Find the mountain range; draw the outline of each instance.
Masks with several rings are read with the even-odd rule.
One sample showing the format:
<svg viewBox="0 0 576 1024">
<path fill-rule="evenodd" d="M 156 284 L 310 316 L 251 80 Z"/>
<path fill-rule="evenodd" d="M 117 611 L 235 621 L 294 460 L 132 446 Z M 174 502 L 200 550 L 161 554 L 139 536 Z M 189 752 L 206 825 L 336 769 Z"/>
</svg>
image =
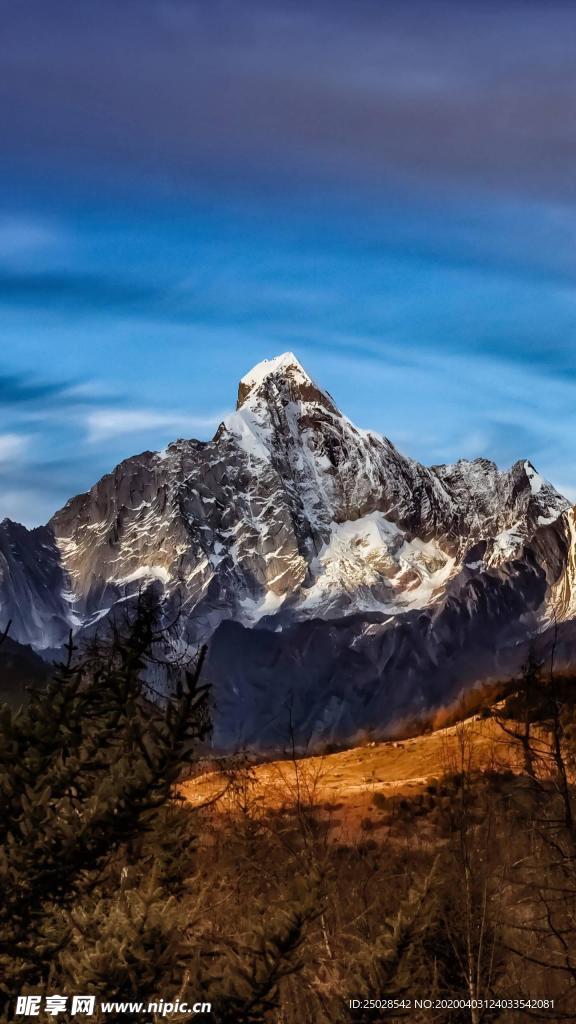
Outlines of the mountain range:
<svg viewBox="0 0 576 1024">
<path fill-rule="evenodd" d="M 6 519 L 0 525 L 0 628 L 11 622 L 10 638 L 50 658 L 64 643 L 71 629 L 81 638 L 101 629 L 144 588 L 154 587 L 167 621 L 177 620 L 180 643 L 190 648 L 209 643 L 208 674 L 214 694 L 214 746 L 225 749 L 247 745 L 278 749 L 293 741 L 300 747 L 387 733 L 455 699 L 460 692 L 516 672 L 532 645 L 545 652 L 553 629 L 558 657 L 569 663 L 576 652 L 576 524 L 570 502 L 543 479 L 527 459 L 504 471 L 485 458 L 427 467 L 400 453 L 386 437 L 354 426 L 290 352 L 259 364 L 240 381 L 236 409 L 222 422 L 211 441 L 177 440 L 161 452 L 145 452 L 124 461 L 85 493 L 72 498 L 46 525 L 32 530 Z"/>
</svg>

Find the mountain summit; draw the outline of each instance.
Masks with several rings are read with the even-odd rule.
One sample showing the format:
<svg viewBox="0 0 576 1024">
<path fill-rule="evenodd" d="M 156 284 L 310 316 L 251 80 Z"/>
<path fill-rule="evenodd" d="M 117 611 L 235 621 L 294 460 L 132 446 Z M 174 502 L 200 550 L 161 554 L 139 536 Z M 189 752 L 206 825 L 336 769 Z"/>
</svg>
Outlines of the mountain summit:
<svg viewBox="0 0 576 1024">
<path fill-rule="evenodd" d="M 259 738 L 269 742 L 279 694 L 287 681 L 295 708 L 301 698 L 298 727 L 308 735 L 351 735 L 360 724 L 358 703 L 371 714 L 376 729 L 398 714 L 399 710 L 438 701 L 436 673 L 466 682 L 494 668 L 484 653 L 465 666 L 465 647 L 481 642 L 493 652 L 542 628 L 552 611 L 566 618 L 574 607 L 569 503 L 524 460 L 503 472 L 485 458 L 426 468 L 398 451 L 385 436 L 355 427 L 337 408 L 331 396 L 312 380 L 292 352 L 258 364 L 240 380 L 236 410 L 225 418 L 211 441 L 177 440 L 161 453 L 146 452 L 126 460 L 84 494 L 74 497 L 42 529 L 30 531 L 8 521 L 0 524 L 0 626 L 12 618 L 14 639 L 44 650 L 60 647 L 71 629 L 89 635 L 144 587 L 155 586 L 167 616 L 178 615 L 183 643 L 211 642 L 211 664 L 219 694 L 223 745 Z"/>
<path fill-rule="evenodd" d="M 293 353 L 287 352 L 275 358 L 263 360 L 241 379 L 238 389 L 237 411 L 249 400 L 251 404 L 259 402 L 271 403 L 282 402 L 315 402 L 324 406 L 334 413 L 339 413 L 330 396 L 320 388 L 307 373 Z"/>
</svg>

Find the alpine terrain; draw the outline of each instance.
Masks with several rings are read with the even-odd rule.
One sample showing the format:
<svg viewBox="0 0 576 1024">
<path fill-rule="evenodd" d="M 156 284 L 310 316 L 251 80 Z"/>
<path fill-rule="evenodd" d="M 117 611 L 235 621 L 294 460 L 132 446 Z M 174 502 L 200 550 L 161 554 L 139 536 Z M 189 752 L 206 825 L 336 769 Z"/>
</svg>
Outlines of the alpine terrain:
<svg viewBox="0 0 576 1024">
<path fill-rule="evenodd" d="M 240 381 L 236 410 L 224 420 L 211 441 L 177 440 L 161 452 L 145 452 L 123 462 L 85 493 L 71 499 L 45 526 L 31 530 L 5 519 L 0 525 L 0 628 L 11 622 L 10 637 L 49 657 L 65 642 L 71 629 L 81 637 L 93 633 L 145 588 L 154 587 L 168 621 L 176 621 L 182 646 L 209 642 L 208 676 L 213 685 L 216 747 L 230 749 L 246 744 L 271 748 L 353 738 L 362 730 L 383 735 L 457 697 L 460 691 L 516 671 L 531 645 L 546 647 L 553 630 L 557 656 L 568 662 L 576 650 L 571 621 L 576 614 L 576 525 L 571 505 L 524 460 L 503 471 L 486 459 L 426 467 L 400 453 L 385 436 L 354 426 L 290 353 L 260 363 Z"/>
</svg>

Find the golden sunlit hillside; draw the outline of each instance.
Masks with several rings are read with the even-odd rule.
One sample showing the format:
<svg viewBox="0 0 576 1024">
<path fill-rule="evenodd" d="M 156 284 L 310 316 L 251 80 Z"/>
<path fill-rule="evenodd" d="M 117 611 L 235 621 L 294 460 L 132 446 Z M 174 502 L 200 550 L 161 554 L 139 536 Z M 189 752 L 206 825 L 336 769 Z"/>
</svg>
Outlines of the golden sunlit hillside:
<svg viewBox="0 0 576 1024">
<path fill-rule="evenodd" d="M 447 774 L 462 771 L 522 770 L 522 765 L 518 744 L 513 744 L 494 718 L 476 715 L 460 723 L 423 735 L 402 740 L 374 743 L 320 756 L 286 759 L 254 765 L 242 765 L 230 759 L 213 762 L 194 778 L 183 784 L 181 792 L 195 806 L 208 802 L 228 812 L 247 804 L 275 809 L 301 803 L 339 812 L 334 823 L 353 830 L 366 816 L 378 792 L 384 797 L 416 794 L 435 780 Z"/>
</svg>

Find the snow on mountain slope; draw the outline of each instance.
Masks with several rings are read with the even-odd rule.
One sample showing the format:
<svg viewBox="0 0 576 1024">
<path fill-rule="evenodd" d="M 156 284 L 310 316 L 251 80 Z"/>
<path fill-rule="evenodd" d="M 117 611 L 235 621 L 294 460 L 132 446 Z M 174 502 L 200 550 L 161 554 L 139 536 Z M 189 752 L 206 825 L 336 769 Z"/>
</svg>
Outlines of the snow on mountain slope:
<svg viewBox="0 0 576 1024">
<path fill-rule="evenodd" d="M 390 614 L 406 608 L 426 606 L 439 593 L 454 571 L 456 560 L 445 552 L 435 540 L 424 541 L 416 537 L 410 541 L 401 529 L 378 512 L 372 512 L 356 520 L 332 525 L 329 538 L 310 565 L 310 584 L 306 588 L 301 610 L 325 616 L 350 610 L 380 610 Z"/>
</svg>

